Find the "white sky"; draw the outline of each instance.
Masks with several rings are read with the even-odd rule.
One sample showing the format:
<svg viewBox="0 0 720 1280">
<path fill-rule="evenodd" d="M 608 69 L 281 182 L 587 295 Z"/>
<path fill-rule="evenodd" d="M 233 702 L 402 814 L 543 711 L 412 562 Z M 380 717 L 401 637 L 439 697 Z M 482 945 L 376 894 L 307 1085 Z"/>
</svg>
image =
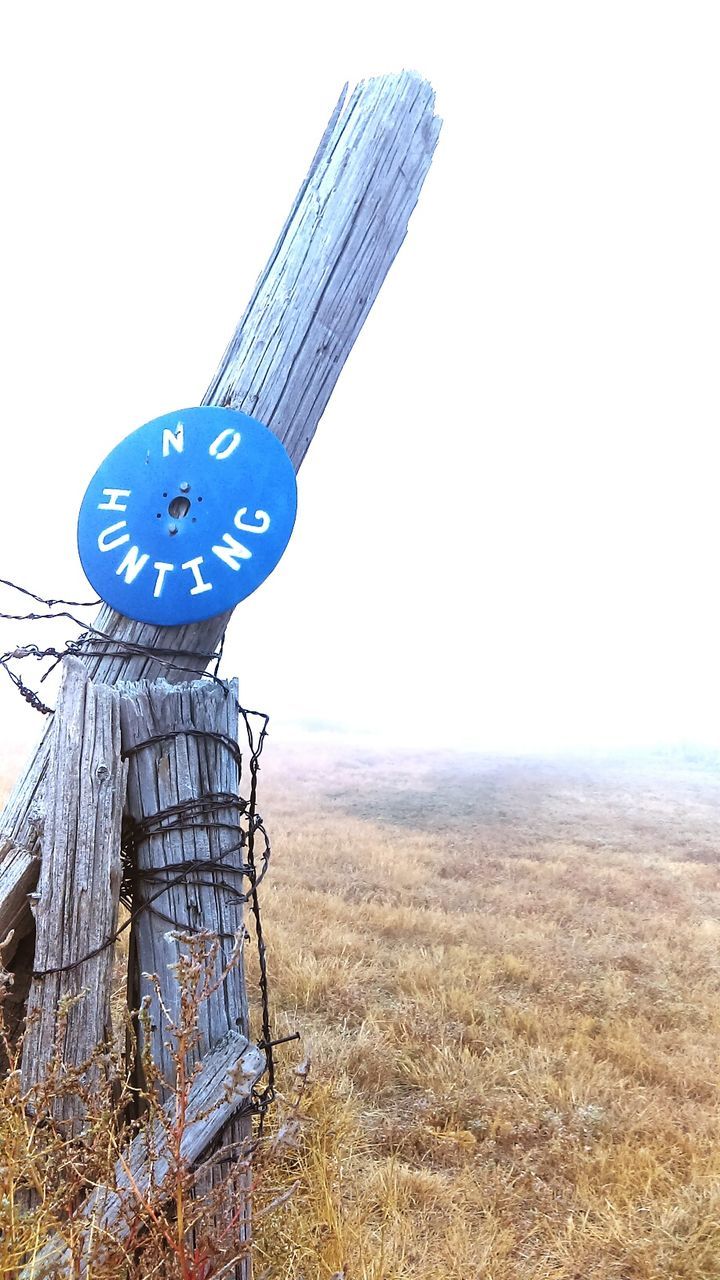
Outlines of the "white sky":
<svg viewBox="0 0 720 1280">
<path fill-rule="evenodd" d="M 94 468 L 119 438 L 154 416 L 199 402 L 270 249 L 344 81 L 411 66 L 433 81 L 445 129 L 408 237 L 338 384 L 299 477 L 299 520 L 289 549 L 272 578 L 236 611 L 225 670 L 240 675 L 242 697 L 284 723 L 311 718 L 386 732 L 391 739 L 509 748 L 720 739 L 718 560 L 718 451 L 720 311 L 720 11 L 714 3 L 483 3 L 248 6 L 217 1 L 4 5 L 0 25 L 3 200 L 0 206 L 0 336 L 2 400 L 0 574 L 52 595 L 88 594 L 75 549 L 76 510 Z M 0 712 L 13 726 L 16 695 L 0 683 Z M 2 645 L 42 638 L 16 623 Z"/>
</svg>

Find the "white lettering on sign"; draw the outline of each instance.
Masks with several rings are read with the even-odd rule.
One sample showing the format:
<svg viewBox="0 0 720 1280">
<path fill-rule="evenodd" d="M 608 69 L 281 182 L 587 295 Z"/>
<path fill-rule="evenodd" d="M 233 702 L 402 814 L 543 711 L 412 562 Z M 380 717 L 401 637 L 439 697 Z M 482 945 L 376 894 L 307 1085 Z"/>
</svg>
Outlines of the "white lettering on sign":
<svg viewBox="0 0 720 1280">
<path fill-rule="evenodd" d="M 153 594 L 155 598 L 159 598 L 162 594 L 165 577 L 167 573 L 173 571 L 175 567 L 174 564 L 170 564 L 165 562 L 154 562 L 153 568 L 157 571 L 157 576 Z"/>
<path fill-rule="evenodd" d="M 190 590 L 190 594 L 195 595 L 212 589 L 212 584 L 204 581 L 200 572 L 199 566 L 203 563 L 203 556 L 199 556 L 182 564 L 182 570 L 190 569 L 195 580 L 195 585 Z"/>
<path fill-rule="evenodd" d="M 149 559 L 148 553 L 139 554 L 139 548 L 133 545 L 128 551 L 116 571 L 117 575 L 125 574 L 125 582 L 128 586 L 133 582 Z"/>
<path fill-rule="evenodd" d="M 218 435 L 209 448 L 210 455 L 218 460 L 223 460 L 231 455 L 241 442 L 241 434 L 236 430 L 232 428 L 227 428 Z"/>
<path fill-rule="evenodd" d="M 215 544 L 212 548 L 213 553 L 226 563 L 232 570 L 239 570 L 241 560 L 246 560 L 252 557 L 252 552 L 250 551 L 240 543 L 228 532 L 222 535 L 225 546 Z"/>
<path fill-rule="evenodd" d="M 98 510 L 112 510 L 127 511 L 127 503 L 121 503 L 117 500 L 122 497 L 126 498 L 132 495 L 130 490 L 105 488 L 102 492 L 104 496 L 108 497 L 109 501 L 98 504 Z"/>
<path fill-rule="evenodd" d="M 243 519 L 248 509 L 244 507 L 238 510 L 234 519 L 234 524 L 237 529 L 241 531 L 259 534 L 266 532 L 270 524 L 270 517 L 267 512 L 260 510 L 255 510 L 255 519 L 261 522 L 259 525 L 252 525 L 244 523 Z"/>
<path fill-rule="evenodd" d="M 169 457 L 171 445 L 177 452 L 182 453 L 184 449 L 184 426 L 182 422 L 178 422 L 175 432 L 168 428 L 163 429 L 163 457 Z"/>
<path fill-rule="evenodd" d="M 127 522 L 123 520 L 103 530 L 98 537 L 98 549 L 103 552 L 112 550 L 130 540 L 130 535 L 127 533 L 119 536 L 111 541 L 108 540 L 110 535 L 121 529 L 126 528 Z"/>
</svg>

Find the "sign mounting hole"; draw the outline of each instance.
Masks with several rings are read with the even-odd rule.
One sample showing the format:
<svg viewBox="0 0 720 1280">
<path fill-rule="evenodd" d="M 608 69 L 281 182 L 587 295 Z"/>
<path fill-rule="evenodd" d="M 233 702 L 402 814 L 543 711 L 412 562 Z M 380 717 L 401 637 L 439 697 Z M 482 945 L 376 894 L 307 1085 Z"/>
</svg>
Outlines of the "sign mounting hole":
<svg viewBox="0 0 720 1280">
<path fill-rule="evenodd" d="M 171 500 L 168 506 L 168 513 L 172 519 L 181 519 L 186 517 L 190 509 L 191 504 L 189 499 L 185 496 L 179 495 Z"/>
</svg>

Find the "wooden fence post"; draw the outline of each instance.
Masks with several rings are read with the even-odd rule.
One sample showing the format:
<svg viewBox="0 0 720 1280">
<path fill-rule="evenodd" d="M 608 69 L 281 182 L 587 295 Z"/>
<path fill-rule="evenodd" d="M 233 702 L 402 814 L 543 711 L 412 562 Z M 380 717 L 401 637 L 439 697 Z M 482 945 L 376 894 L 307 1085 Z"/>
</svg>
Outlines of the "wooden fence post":
<svg viewBox="0 0 720 1280">
<path fill-rule="evenodd" d="M 133 952 L 138 971 L 137 1002 L 149 999 L 153 1025 L 152 1058 L 165 1079 L 174 1080 L 174 1069 L 155 986 L 147 974 L 157 975 L 162 1002 L 176 1016 L 178 992 L 168 966 L 176 963 L 181 946 L 176 934 L 208 931 L 220 940 L 214 975 L 217 982 L 233 953 L 236 934 L 244 935 L 243 873 L 243 852 L 240 848 L 237 685 L 200 681 L 178 687 L 159 681 L 119 685 L 123 751 L 128 759 L 127 814 L 140 833 L 136 838 L 133 910 L 139 912 L 133 926 Z M 240 1030 L 249 1038 L 243 959 L 240 953 L 225 981 L 200 1008 L 198 1059 L 231 1030 Z"/>
<path fill-rule="evenodd" d="M 430 165 L 440 128 L 430 84 L 415 73 L 404 72 L 361 82 L 346 102 L 343 93 L 272 253 L 203 402 L 244 410 L 271 428 L 284 443 L 296 468 L 300 466 L 341 370 L 405 236 L 408 222 Z M 93 678 L 106 683 L 163 677 L 176 684 L 203 671 L 226 628 L 229 614 L 191 625 L 161 627 L 131 621 L 104 605 L 83 647 L 83 657 Z M 46 739 L 16 786 L 0 822 L 0 943 L 14 930 L 6 958 L 31 924 L 25 900 L 37 876 L 34 828 L 28 821 L 31 808 L 40 806 L 48 753 Z"/>
<path fill-rule="evenodd" d="M 147 1001 L 152 1042 L 149 1048 L 154 1065 L 171 1085 L 175 1079 L 175 1065 L 162 1006 L 177 1020 L 180 992 L 172 969 L 186 945 L 178 935 L 206 932 L 218 942 L 210 979 L 210 994 L 198 1008 L 198 1040 L 188 1058 L 200 1062 L 231 1031 L 250 1037 L 242 944 L 245 933 L 245 898 L 249 884 L 243 873 L 246 846 L 239 795 L 241 760 L 239 745 L 237 683 L 198 681 L 178 687 L 159 681 L 119 685 L 123 751 L 129 762 L 126 813 L 135 829 L 133 910 L 137 914 L 131 935 L 129 1008 Z M 247 1165 L 237 1159 L 252 1138 L 252 1114 L 248 1111 L 233 1117 L 218 1138 L 218 1145 L 230 1148 L 231 1156 L 213 1166 L 209 1185 L 233 1178 L 236 1204 L 245 1197 L 245 1214 L 237 1227 L 238 1241 L 245 1244 L 250 1240 L 250 1183 Z M 242 1280 L 249 1275 L 249 1256 L 238 1265 L 237 1274 Z M 137 1032 L 142 1050 L 143 1028 Z"/>
<path fill-rule="evenodd" d="M 430 86 L 417 75 L 405 72 L 360 83 L 347 103 L 341 97 L 267 266 L 203 402 L 243 410 L 270 427 L 285 445 L 296 469 L 300 466 L 341 369 L 400 246 L 432 158 L 440 127 Z M 178 931 L 206 930 L 217 935 L 225 958 L 238 931 L 243 931 L 242 852 L 237 804 L 237 698 L 224 685 L 181 684 L 206 668 L 225 632 L 230 613 L 197 624 L 163 627 L 131 621 L 105 606 L 72 650 L 87 674 L 105 686 L 122 684 L 122 748 L 129 757 L 128 811 L 135 824 L 136 887 L 134 907 L 147 906 L 135 920 L 133 943 L 139 997 L 155 998 L 154 987 L 142 974 L 155 971 L 162 998 L 171 1004 L 176 995 L 166 965 L 177 958 Z M 43 856 L 35 971 L 63 967 L 63 973 L 37 977 L 30 1004 L 41 1012 L 25 1046 L 24 1083 L 38 1079 L 48 1052 L 51 1025 L 48 995 L 77 990 L 90 959 L 76 969 L 65 969 L 113 933 L 120 871 L 111 856 L 97 868 L 86 846 L 89 806 L 94 804 L 99 842 L 119 849 L 119 809 L 125 776 L 118 757 L 117 695 L 108 687 L 96 691 L 74 662 L 68 664 L 57 730 L 44 738 L 0 818 L 0 946 L 8 959 L 33 927 L 27 899 L 38 877 L 38 840 Z M 247 1007 L 241 958 L 202 1007 L 198 1057 L 212 1056 L 219 1041 L 230 1038 L 235 1058 L 247 1048 Z M 171 1069 L 156 1000 L 152 1052 L 166 1078 Z M 100 996 L 81 1036 L 68 1033 L 73 1054 L 94 1035 L 101 1041 Z M 104 887 L 104 911 L 89 910 L 80 888 L 97 872 Z M 55 913 L 46 890 L 70 859 L 66 896 Z M 63 711 L 65 698 L 83 702 L 82 729 Z M 106 948 L 99 950 L 93 980 L 102 988 L 109 959 Z M 250 1133 L 248 1114 L 231 1121 L 233 1141 Z M 71 777 L 80 778 L 79 809 L 70 806 Z M 94 755 L 99 724 L 104 753 L 112 747 L 112 759 Z M 251 1263 L 246 1255 L 235 1274 L 247 1280 Z M 97 789 L 112 780 L 112 803 L 105 809 L 106 793 Z M 247 1075 L 258 1079 L 258 1050 Z M 227 826 L 219 817 L 221 810 L 236 816 Z M 150 902 L 164 876 L 171 882 Z M 228 866 L 232 854 L 240 857 L 232 874 Z"/>
<path fill-rule="evenodd" d="M 104 945 L 116 929 L 121 879 L 121 826 L 127 768 L 121 757 L 119 697 L 116 689 L 92 683 L 79 660 L 67 660 L 51 737 L 50 766 L 53 788 L 48 788 L 39 893 L 35 909 L 37 932 L 34 967 L 46 976 L 33 977 L 28 1004 L 28 1016 L 22 1055 L 22 1086 L 25 1091 L 42 1080 L 56 1047 L 66 1065 L 76 1067 L 88 1060 L 97 1046 L 110 1039 L 109 1012 L 114 947 Z M 83 1117 L 80 1097 L 73 1092 L 55 1099 L 55 1117 L 78 1125 Z M 66 998 L 82 995 L 83 999 L 68 1012 L 61 1043 L 56 1046 L 58 1004 Z"/>
</svg>

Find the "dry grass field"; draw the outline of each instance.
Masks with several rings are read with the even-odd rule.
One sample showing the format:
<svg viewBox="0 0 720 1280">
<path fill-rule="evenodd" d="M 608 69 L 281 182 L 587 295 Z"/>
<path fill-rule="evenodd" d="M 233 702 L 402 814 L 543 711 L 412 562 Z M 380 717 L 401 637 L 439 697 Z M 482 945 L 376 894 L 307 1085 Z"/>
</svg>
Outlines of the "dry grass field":
<svg viewBox="0 0 720 1280">
<path fill-rule="evenodd" d="M 276 1035 L 298 1030 L 303 1040 L 278 1051 L 280 1096 L 271 1124 L 282 1136 L 257 1163 L 256 1280 L 719 1280 L 720 1274 L 720 825 L 720 769 L 711 762 L 507 761 L 465 756 L 379 755 L 363 749 L 312 745 L 276 746 L 271 737 L 263 757 L 260 804 L 273 836 L 274 856 L 264 895 Z M 297 1066 L 310 1057 L 310 1075 L 296 1107 Z M 264 1217 L 260 1211 L 294 1186 L 295 1194 Z"/>
<path fill-rule="evenodd" d="M 307 1051 L 313 1063 L 297 1141 L 261 1179 L 259 1201 L 298 1180 L 296 1196 L 260 1224 L 255 1275 L 272 1280 L 445 1280 L 450 1277 L 490 1280 L 716 1280 L 720 1275 L 720 824 L 720 771 L 703 764 L 503 761 L 465 757 L 377 756 L 359 749 L 276 748 L 270 740 L 262 774 L 262 807 L 274 835 L 274 865 L 264 893 L 277 1035 L 299 1029 L 304 1046 L 281 1049 L 281 1082 L 288 1105 L 293 1093 L 293 1067 Z"/>
</svg>

